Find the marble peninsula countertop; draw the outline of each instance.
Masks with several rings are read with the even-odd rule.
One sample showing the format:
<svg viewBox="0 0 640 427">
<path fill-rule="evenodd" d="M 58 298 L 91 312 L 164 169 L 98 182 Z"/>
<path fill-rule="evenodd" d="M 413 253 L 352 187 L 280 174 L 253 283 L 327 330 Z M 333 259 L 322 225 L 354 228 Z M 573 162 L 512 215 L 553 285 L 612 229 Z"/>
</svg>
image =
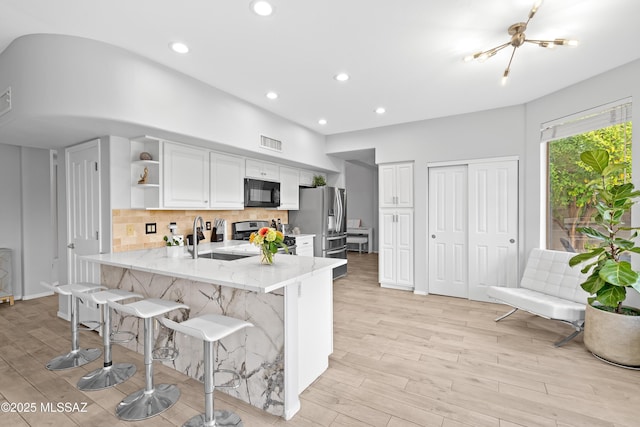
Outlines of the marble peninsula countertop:
<svg viewBox="0 0 640 427">
<path fill-rule="evenodd" d="M 247 241 L 230 241 L 206 243 L 202 242 L 198 245 L 199 253 L 203 255 L 214 252 L 233 254 L 256 255 L 234 260 L 223 260 L 204 258 L 194 259 L 184 248 L 184 253 L 177 257 L 168 257 L 165 247 L 145 250 L 81 256 L 81 260 L 107 265 L 219 285 L 261 293 L 268 293 L 299 281 L 316 273 L 346 264 L 346 259 L 324 258 L 277 254 L 273 265 L 262 265 L 255 246 L 249 247 Z"/>
</svg>

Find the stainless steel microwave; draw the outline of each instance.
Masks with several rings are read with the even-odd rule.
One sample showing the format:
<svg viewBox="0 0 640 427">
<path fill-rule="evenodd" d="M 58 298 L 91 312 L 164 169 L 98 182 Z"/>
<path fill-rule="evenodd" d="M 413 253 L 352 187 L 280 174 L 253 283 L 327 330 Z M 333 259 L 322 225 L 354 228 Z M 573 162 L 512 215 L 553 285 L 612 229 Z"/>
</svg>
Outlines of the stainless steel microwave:
<svg viewBox="0 0 640 427">
<path fill-rule="evenodd" d="M 245 207 L 276 207 L 280 206 L 280 182 L 274 182 L 245 178 L 244 183 L 244 203 Z"/>
</svg>

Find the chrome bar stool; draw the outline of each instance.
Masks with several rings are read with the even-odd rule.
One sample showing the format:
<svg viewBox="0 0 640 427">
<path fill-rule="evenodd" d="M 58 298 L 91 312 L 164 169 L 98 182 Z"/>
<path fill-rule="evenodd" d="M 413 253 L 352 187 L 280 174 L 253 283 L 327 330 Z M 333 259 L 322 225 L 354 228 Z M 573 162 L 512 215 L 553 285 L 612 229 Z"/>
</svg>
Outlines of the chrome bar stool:
<svg viewBox="0 0 640 427">
<path fill-rule="evenodd" d="M 107 302 L 110 307 L 120 312 L 125 313 L 144 319 L 144 351 L 145 373 L 145 388 L 137 391 L 124 398 L 117 406 L 116 413 L 120 419 L 128 421 L 136 421 L 152 417 L 164 411 L 176 403 L 180 395 L 178 387 L 172 384 L 162 384 L 154 386 L 153 375 L 153 361 L 154 317 L 159 316 L 178 309 L 189 309 L 186 305 L 172 301 L 160 299 L 145 299 L 128 304 L 121 304 L 111 300 Z"/>
<path fill-rule="evenodd" d="M 88 283 L 76 283 L 64 285 L 58 285 L 56 281 L 52 284 L 45 282 L 41 282 L 41 285 L 57 293 L 68 297 L 70 310 L 71 340 L 72 347 L 71 352 L 54 358 L 46 364 L 46 368 L 50 370 L 63 370 L 82 366 L 95 360 L 101 355 L 101 350 L 96 348 L 83 349 L 79 348 L 78 341 L 78 326 L 79 298 L 72 293 L 80 294 L 105 289 L 104 286 Z M 93 330 L 96 328 L 86 328 L 85 329 Z"/>
<path fill-rule="evenodd" d="M 214 374 L 219 371 L 232 374 L 236 383 L 232 388 L 237 388 L 240 384 L 240 376 L 235 372 L 227 370 L 213 370 L 214 352 L 213 343 L 229 335 L 246 327 L 253 327 L 251 323 L 223 315 L 208 314 L 194 318 L 178 323 L 166 318 L 160 320 L 167 327 L 190 336 L 203 340 L 204 344 L 204 379 L 205 401 L 205 413 L 197 415 L 186 422 L 182 427 L 213 426 L 243 426 L 241 419 L 236 413 L 225 410 L 219 411 L 214 409 L 214 391 L 215 387 Z"/>
<path fill-rule="evenodd" d="M 111 342 L 127 342 L 132 340 L 135 335 L 131 332 L 119 332 L 119 334 L 128 334 L 129 338 L 121 339 L 114 338 L 114 334 L 111 330 L 111 322 L 110 309 L 108 305 L 108 301 L 120 301 L 132 298 L 141 298 L 141 295 L 118 289 L 109 289 L 101 291 L 88 293 L 84 295 L 78 294 L 78 290 L 71 293 L 78 298 L 83 297 L 92 303 L 100 306 L 102 313 L 102 326 L 101 330 L 103 339 L 104 355 L 104 362 L 103 367 L 95 370 L 85 375 L 78 381 L 77 385 L 78 389 L 85 391 L 90 391 L 99 390 L 114 386 L 125 381 L 135 374 L 136 370 L 135 364 L 127 363 L 112 363 Z"/>
</svg>

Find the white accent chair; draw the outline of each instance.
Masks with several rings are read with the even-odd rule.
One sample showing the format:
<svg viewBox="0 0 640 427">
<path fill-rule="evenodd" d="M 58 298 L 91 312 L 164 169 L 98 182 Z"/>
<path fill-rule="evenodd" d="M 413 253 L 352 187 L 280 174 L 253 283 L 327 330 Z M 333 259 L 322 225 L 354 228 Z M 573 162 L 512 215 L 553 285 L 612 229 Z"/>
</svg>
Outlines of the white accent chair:
<svg viewBox="0 0 640 427">
<path fill-rule="evenodd" d="M 580 285 L 588 276 L 580 272 L 582 266 L 570 267 L 569 260 L 577 254 L 565 252 L 541 249 L 536 248 L 531 251 L 519 287 L 515 288 L 494 286 L 488 286 L 487 295 L 498 302 L 510 305 L 513 309 L 504 315 L 497 318 L 496 322 L 508 317 L 519 309 L 548 319 L 561 321 L 570 325 L 575 329 L 573 333 L 553 344 L 557 347 L 562 346 L 583 331 L 586 304 L 589 294 L 582 289 Z"/>
</svg>

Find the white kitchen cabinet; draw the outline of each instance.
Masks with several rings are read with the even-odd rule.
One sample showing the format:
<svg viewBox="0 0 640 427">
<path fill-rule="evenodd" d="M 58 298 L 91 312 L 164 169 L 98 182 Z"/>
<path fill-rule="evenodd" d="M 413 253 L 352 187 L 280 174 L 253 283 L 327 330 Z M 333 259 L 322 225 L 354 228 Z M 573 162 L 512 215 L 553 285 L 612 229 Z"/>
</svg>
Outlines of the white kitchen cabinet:
<svg viewBox="0 0 640 427">
<path fill-rule="evenodd" d="M 277 210 L 299 210 L 299 171 L 296 169 L 285 167 L 279 167 L 280 185 L 280 205 Z"/>
<path fill-rule="evenodd" d="M 301 256 L 307 256 L 314 257 L 314 235 L 306 235 L 300 236 L 299 234 L 296 238 L 296 255 Z"/>
<path fill-rule="evenodd" d="M 278 165 L 274 163 L 260 161 L 252 159 L 246 159 L 245 177 L 253 178 L 270 181 L 280 182 L 279 169 Z"/>
<path fill-rule="evenodd" d="M 210 152 L 210 180 L 209 187 L 210 191 L 209 200 L 210 208 L 217 209 L 229 209 L 240 210 L 244 209 L 244 190 L 245 162 L 245 158 L 214 152 Z"/>
<path fill-rule="evenodd" d="M 163 206 L 167 208 L 209 208 L 209 150 L 166 141 L 163 144 L 163 180 L 162 184 Z"/>
<path fill-rule="evenodd" d="M 312 187 L 313 185 L 313 181 L 314 173 L 310 171 L 304 170 L 300 170 L 299 173 L 299 186 L 306 187 Z"/>
<path fill-rule="evenodd" d="M 323 177 L 326 183 L 327 175 L 324 173 L 319 173 L 311 171 L 305 170 L 299 170 L 299 186 L 304 187 L 313 187 L 314 177 L 319 175 Z"/>
<path fill-rule="evenodd" d="M 160 190 L 161 178 L 161 166 L 160 162 L 161 156 L 162 144 L 159 139 L 147 136 L 131 139 L 130 149 L 131 177 L 131 209 L 157 208 L 161 207 L 161 194 Z M 142 156 L 146 158 L 141 160 L 141 153 L 148 153 L 149 156 Z M 150 156 L 152 159 L 145 159 Z M 139 182 L 144 178 L 144 182 Z"/>
<path fill-rule="evenodd" d="M 386 209 L 380 209 L 379 218 L 380 234 L 379 249 L 379 281 L 382 287 L 412 290 L 414 286 L 414 255 L 413 238 L 414 234 L 413 209 L 408 208 L 398 209 Z"/>
<path fill-rule="evenodd" d="M 398 163 L 394 164 L 379 165 L 379 205 L 381 208 L 385 207 L 413 207 L 413 163 Z"/>
</svg>

